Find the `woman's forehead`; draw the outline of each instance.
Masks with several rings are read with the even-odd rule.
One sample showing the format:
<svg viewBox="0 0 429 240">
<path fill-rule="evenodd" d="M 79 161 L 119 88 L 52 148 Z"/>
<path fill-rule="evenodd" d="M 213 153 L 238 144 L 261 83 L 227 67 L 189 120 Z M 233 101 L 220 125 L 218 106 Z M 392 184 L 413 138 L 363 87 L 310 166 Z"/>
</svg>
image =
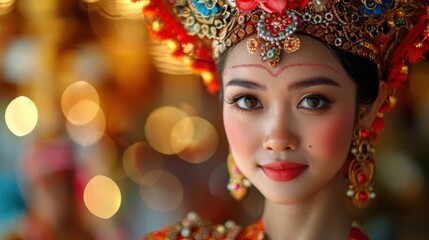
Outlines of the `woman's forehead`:
<svg viewBox="0 0 429 240">
<path fill-rule="evenodd" d="M 334 69 L 338 72 L 347 75 L 344 69 L 339 62 L 334 54 L 330 51 L 326 45 L 306 35 L 299 35 L 301 42 L 301 46 L 299 50 L 293 53 L 282 53 L 286 56 L 282 56 L 281 60 L 275 68 L 271 67 L 267 62 L 261 63 L 261 57 L 258 53 L 252 54 L 247 51 L 246 40 L 242 41 L 235 46 L 228 54 L 225 61 L 224 69 L 222 74 L 224 75 L 226 70 L 238 65 L 248 65 L 257 64 L 265 66 L 273 72 L 277 72 L 278 70 L 287 66 L 292 66 L 298 64 L 312 64 L 316 65 L 321 64 L 325 65 L 330 68 Z"/>
</svg>

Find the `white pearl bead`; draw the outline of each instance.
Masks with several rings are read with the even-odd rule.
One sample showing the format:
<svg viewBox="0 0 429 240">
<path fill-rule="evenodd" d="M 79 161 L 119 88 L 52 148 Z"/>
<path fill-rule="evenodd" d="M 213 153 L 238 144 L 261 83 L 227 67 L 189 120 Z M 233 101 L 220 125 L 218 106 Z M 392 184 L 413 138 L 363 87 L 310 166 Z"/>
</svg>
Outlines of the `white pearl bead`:
<svg viewBox="0 0 429 240">
<path fill-rule="evenodd" d="M 182 237 L 187 238 L 190 236 L 190 229 L 188 228 L 182 228 L 180 233 Z"/>
<path fill-rule="evenodd" d="M 348 189 L 346 193 L 348 197 L 354 197 L 352 196 L 356 193 L 352 190 L 350 188 L 349 191 Z"/>
<path fill-rule="evenodd" d="M 192 221 L 198 220 L 199 217 L 198 216 L 195 212 L 189 212 L 187 215 L 187 219 L 191 220 Z"/>
<path fill-rule="evenodd" d="M 231 229 L 236 226 L 235 222 L 231 220 L 229 220 L 225 222 L 225 227 L 229 229 Z"/>
<path fill-rule="evenodd" d="M 249 180 L 247 179 L 243 179 L 243 183 L 245 187 L 251 187 L 251 184 Z"/>
</svg>

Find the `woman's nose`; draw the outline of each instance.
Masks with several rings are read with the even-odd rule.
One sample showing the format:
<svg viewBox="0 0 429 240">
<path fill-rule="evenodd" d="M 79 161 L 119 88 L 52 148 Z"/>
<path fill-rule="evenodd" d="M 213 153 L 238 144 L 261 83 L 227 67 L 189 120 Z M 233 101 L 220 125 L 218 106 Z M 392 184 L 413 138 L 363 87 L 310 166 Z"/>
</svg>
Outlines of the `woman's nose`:
<svg viewBox="0 0 429 240">
<path fill-rule="evenodd" d="M 268 135 L 267 135 L 264 141 L 263 145 L 264 149 L 272 151 L 296 150 L 298 146 L 298 141 L 296 137 L 292 134 L 290 132 L 280 133 L 274 133 L 274 132 Z"/>
<path fill-rule="evenodd" d="M 263 144 L 264 149 L 272 151 L 276 151 L 295 150 L 298 148 L 298 139 L 296 135 L 290 130 L 293 128 L 293 124 L 291 123 L 291 119 L 285 118 L 284 114 L 280 114 L 270 120 L 269 121 L 266 126 L 266 136 L 264 137 Z"/>
</svg>

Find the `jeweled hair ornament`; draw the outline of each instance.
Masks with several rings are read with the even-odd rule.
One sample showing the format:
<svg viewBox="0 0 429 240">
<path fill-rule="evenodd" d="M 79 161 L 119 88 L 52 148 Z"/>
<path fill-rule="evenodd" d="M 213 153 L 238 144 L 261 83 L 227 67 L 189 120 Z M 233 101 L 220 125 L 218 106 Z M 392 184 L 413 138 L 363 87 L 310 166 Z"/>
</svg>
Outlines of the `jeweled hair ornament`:
<svg viewBox="0 0 429 240">
<path fill-rule="evenodd" d="M 249 53 L 259 54 L 262 62 L 266 62 L 274 69 L 284 55 L 299 51 L 301 44 L 298 34 L 309 35 L 337 48 L 373 61 L 378 67 L 380 79 L 384 80 L 393 89 L 408 78 L 408 67 L 423 57 L 425 52 L 429 51 L 429 5 L 428 0 L 234 0 L 144 0 L 143 14 L 152 36 L 163 41 L 172 41 L 174 48 L 172 54 L 178 57 L 186 57 L 195 73 L 201 75 L 209 92 L 216 93 L 220 87 L 216 72 L 216 64 L 222 55 L 245 38 Z M 382 117 L 384 112 L 391 109 L 395 101 L 394 96 L 389 96 L 382 107 L 372 127 L 375 132 L 379 132 L 383 127 Z"/>
</svg>

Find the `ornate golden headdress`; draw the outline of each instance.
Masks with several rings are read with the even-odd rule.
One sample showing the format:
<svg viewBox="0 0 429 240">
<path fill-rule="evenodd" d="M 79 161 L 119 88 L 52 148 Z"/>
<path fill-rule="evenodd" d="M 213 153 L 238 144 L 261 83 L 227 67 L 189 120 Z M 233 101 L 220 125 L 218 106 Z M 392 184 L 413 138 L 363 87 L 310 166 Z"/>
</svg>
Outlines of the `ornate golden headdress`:
<svg viewBox="0 0 429 240">
<path fill-rule="evenodd" d="M 300 48 L 300 40 L 294 33 L 307 34 L 335 47 L 370 60 L 377 64 L 380 78 L 384 80 L 392 87 L 396 87 L 408 77 L 408 66 L 421 58 L 429 49 L 429 0 L 236 0 L 145 0 L 143 13 L 153 36 L 161 40 L 169 40 L 174 47 L 173 55 L 187 57 L 194 71 L 202 76 L 209 92 L 214 93 L 220 89 L 216 73 L 216 62 L 222 54 L 246 37 L 249 53 L 259 52 L 262 61 L 267 61 L 273 68 L 278 63 L 283 52 L 294 52 Z M 391 109 L 393 98 L 389 98 L 380 110 L 380 114 Z M 382 129 L 382 121 L 376 121 L 374 127 L 376 131 Z"/>
</svg>

